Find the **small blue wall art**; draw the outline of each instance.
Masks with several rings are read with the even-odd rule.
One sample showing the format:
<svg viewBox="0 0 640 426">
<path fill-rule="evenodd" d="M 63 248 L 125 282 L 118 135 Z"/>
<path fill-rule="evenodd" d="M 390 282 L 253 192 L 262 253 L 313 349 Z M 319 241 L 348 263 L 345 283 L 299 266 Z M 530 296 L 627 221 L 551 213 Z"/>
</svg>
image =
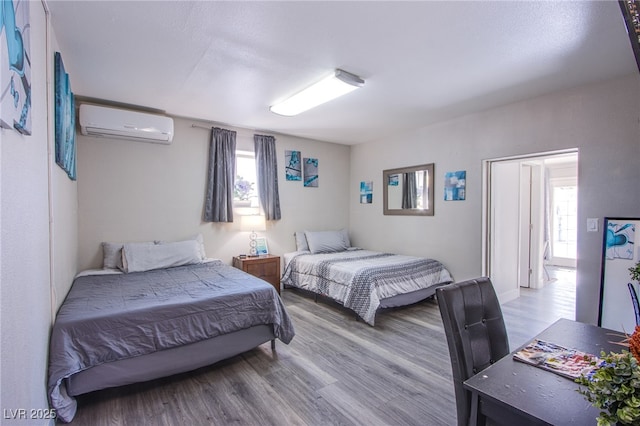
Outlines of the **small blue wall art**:
<svg viewBox="0 0 640 426">
<path fill-rule="evenodd" d="M 285 172 L 287 181 L 302 181 L 302 170 L 301 155 L 300 151 L 286 150 L 285 153 Z"/>
<path fill-rule="evenodd" d="M 303 161 L 304 183 L 304 187 L 318 187 L 318 159 L 314 158 L 304 158 Z"/>
<path fill-rule="evenodd" d="M 466 171 L 458 171 L 454 172 L 446 172 L 445 177 L 444 200 L 448 201 L 465 200 L 466 192 Z"/>
<path fill-rule="evenodd" d="M 363 204 L 372 204 L 372 200 L 373 192 L 372 188 L 373 186 L 373 182 L 371 181 L 365 182 L 367 181 L 362 181 L 360 184 L 360 203 Z"/>
</svg>

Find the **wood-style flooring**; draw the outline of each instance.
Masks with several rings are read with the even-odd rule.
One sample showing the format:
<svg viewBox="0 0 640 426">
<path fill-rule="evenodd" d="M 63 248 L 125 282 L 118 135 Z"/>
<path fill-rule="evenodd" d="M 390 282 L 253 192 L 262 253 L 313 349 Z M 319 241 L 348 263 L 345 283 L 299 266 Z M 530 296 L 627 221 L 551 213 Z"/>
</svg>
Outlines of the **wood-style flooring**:
<svg viewBox="0 0 640 426">
<path fill-rule="evenodd" d="M 375 328 L 355 319 L 353 313 L 331 303 L 319 302 L 294 290 L 284 290 L 282 297 L 295 324 L 296 336 L 289 346 L 278 342 L 274 353 L 268 343 L 246 353 L 199 370 L 149 382 L 95 392 L 78 397 L 78 412 L 72 425 L 342 425 L 456 425 L 455 403 L 448 350 L 437 304 L 432 299 L 407 307 L 384 311 L 378 314 Z M 575 271 L 554 270 L 555 281 L 540 290 L 522 289 L 521 297 L 502 306 L 512 349 L 523 344 L 558 318 L 574 318 L 575 292 Z"/>
</svg>

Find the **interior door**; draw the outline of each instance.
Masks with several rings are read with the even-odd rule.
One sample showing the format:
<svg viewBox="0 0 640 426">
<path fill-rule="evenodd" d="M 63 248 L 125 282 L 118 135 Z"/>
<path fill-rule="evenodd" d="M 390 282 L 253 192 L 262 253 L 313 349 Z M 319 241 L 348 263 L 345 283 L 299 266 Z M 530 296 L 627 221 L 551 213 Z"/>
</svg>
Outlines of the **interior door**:
<svg viewBox="0 0 640 426">
<path fill-rule="evenodd" d="M 518 281 L 519 287 L 531 287 L 530 281 L 532 269 L 531 262 L 531 247 L 532 231 L 533 227 L 531 213 L 531 189 L 532 167 L 526 164 L 522 164 L 520 170 L 520 187 L 519 232 L 520 236 L 519 241 L 519 266 Z"/>
<path fill-rule="evenodd" d="M 490 268 L 489 273 L 500 302 L 504 303 L 519 296 L 519 245 L 520 223 L 519 217 L 520 205 L 520 162 L 499 161 L 491 163 L 490 178 L 490 195 L 491 199 L 490 214 L 490 223 L 492 238 L 492 243 L 490 249 Z"/>
</svg>

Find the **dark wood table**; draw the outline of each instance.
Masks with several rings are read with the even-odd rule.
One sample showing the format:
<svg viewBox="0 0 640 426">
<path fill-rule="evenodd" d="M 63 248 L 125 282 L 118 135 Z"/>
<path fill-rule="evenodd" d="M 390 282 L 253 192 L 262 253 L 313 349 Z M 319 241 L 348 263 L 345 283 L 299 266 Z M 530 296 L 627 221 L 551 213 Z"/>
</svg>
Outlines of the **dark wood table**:
<svg viewBox="0 0 640 426">
<path fill-rule="evenodd" d="M 577 390 L 579 386 L 573 381 L 546 370 L 514 360 L 510 354 L 464 382 L 464 387 L 472 392 L 472 424 L 483 424 L 486 418 L 491 419 L 493 423 L 517 425 L 595 425 L 599 410 L 591 406 Z M 536 338 L 599 356 L 601 352 L 619 351 L 623 348 L 610 342 L 620 340 L 621 333 L 591 325 L 564 319 L 560 319 L 531 340 Z"/>
</svg>

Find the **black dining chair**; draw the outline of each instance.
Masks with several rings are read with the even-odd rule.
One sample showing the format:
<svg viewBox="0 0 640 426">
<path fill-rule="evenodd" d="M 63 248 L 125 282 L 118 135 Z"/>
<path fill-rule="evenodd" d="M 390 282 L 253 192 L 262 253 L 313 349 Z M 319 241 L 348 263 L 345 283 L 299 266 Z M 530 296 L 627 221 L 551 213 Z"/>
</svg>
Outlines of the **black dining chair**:
<svg viewBox="0 0 640 426">
<path fill-rule="evenodd" d="M 481 277 L 441 287 L 436 290 L 437 299 L 449 348 L 452 367 L 457 410 L 458 426 L 468 426 L 471 413 L 471 392 L 464 389 L 463 382 L 496 361 L 509 354 L 509 344 L 502 312 L 493 286 L 489 278 Z"/>
</svg>

